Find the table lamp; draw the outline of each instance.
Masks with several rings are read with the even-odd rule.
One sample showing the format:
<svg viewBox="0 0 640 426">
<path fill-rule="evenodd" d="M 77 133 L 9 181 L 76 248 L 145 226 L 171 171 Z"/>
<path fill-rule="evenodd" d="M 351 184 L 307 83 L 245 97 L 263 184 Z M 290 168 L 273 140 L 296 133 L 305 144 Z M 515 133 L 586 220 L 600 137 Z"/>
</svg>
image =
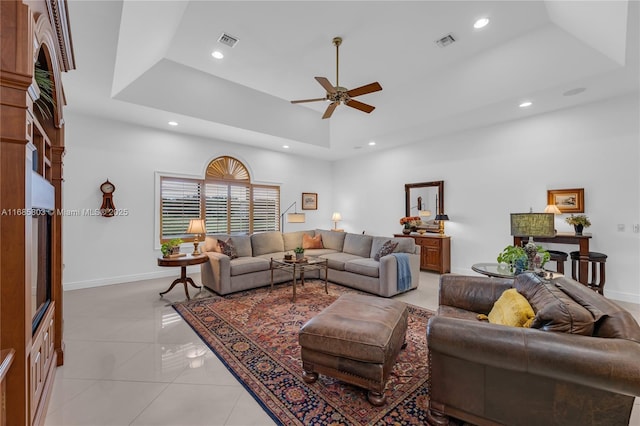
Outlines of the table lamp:
<svg viewBox="0 0 640 426">
<path fill-rule="evenodd" d="M 337 230 L 337 223 L 342 220 L 341 214 L 338 212 L 334 212 L 331 219 L 334 223 L 334 230 Z"/>
<path fill-rule="evenodd" d="M 206 228 L 204 219 L 191 219 L 186 233 L 191 234 L 195 234 L 194 241 L 194 250 L 192 255 L 199 255 L 200 253 L 198 248 L 199 242 L 199 234 L 206 234 Z"/>
<path fill-rule="evenodd" d="M 530 237 L 524 248 L 528 258 L 529 270 L 534 263 L 534 259 L 537 253 L 537 247 L 532 239 L 535 237 L 555 237 L 554 222 L 554 213 L 511 213 L 511 235 L 517 237 Z"/>
</svg>

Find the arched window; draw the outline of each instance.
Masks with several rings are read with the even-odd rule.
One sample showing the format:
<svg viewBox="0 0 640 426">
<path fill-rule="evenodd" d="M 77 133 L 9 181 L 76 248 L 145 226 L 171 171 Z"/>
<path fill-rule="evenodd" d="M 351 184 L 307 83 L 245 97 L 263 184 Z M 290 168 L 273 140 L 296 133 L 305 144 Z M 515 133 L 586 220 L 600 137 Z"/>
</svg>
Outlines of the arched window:
<svg viewBox="0 0 640 426">
<path fill-rule="evenodd" d="M 161 177 L 161 229 L 160 236 L 162 242 L 176 237 L 188 241 L 193 238 L 185 232 L 191 219 L 204 218 L 208 234 L 247 234 L 257 232 L 280 230 L 280 192 L 278 186 L 252 184 L 248 170 L 243 163 L 233 157 L 223 156 L 211 161 L 207 167 L 204 180 L 167 177 Z"/>
</svg>

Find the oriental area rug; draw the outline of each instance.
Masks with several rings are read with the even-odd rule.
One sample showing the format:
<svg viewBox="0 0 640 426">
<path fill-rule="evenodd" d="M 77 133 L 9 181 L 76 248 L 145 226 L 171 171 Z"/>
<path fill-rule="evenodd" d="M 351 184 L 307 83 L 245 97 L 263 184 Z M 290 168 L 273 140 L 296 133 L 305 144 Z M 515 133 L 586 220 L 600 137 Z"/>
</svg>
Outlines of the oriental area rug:
<svg viewBox="0 0 640 426">
<path fill-rule="evenodd" d="M 246 291 L 222 297 L 201 298 L 174 304 L 175 309 L 252 395 L 277 424 L 290 425 L 426 425 L 427 400 L 428 361 L 426 339 L 426 327 L 428 319 L 433 313 L 425 309 L 408 304 L 409 314 L 406 349 L 401 351 L 386 386 L 387 403 L 376 408 L 367 401 L 365 390 L 322 375 L 315 383 L 308 384 L 303 381 L 298 332 L 303 324 L 333 302 L 342 294 L 357 291 L 329 283 L 329 294 L 325 294 L 323 282 L 309 280 L 298 292 L 296 302 L 292 302 L 292 289 L 290 285 L 277 285 L 271 293 L 268 287 Z"/>
</svg>

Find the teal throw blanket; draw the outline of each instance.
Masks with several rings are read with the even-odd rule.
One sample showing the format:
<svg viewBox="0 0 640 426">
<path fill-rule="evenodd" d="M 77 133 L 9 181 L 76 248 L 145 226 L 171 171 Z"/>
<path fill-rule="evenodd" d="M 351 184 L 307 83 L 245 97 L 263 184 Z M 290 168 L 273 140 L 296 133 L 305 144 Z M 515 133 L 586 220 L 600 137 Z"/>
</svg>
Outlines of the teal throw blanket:
<svg viewBox="0 0 640 426">
<path fill-rule="evenodd" d="M 411 272 L 410 268 L 409 255 L 406 253 L 392 253 L 391 255 L 396 258 L 397 266 L 397 290 L 402 292 L 410 289 L 412 284 Z"/>
</svg>

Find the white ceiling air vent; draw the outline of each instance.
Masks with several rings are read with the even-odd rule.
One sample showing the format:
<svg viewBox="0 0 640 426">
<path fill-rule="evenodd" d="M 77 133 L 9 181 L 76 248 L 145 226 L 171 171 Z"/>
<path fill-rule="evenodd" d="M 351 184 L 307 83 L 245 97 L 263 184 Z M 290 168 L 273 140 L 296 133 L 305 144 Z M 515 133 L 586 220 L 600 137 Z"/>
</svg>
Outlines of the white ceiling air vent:
<svg viewBox="0 0 640 426">
<path fill-rule="evenodd" d="M 218 40 L 218 42 L 219 42 L 232 48 L 235 46 L 235 45 L 239 40 L 235 37 L 225 33 L 222 33 Z"/>
<path fill-rule="evenodd" d="M 439 39 L 434 42 L 440 47 L 443 48 L 448 46 L 452 44 L 456 41 L 452 34 L 449 34 Z"/>
</svg>

